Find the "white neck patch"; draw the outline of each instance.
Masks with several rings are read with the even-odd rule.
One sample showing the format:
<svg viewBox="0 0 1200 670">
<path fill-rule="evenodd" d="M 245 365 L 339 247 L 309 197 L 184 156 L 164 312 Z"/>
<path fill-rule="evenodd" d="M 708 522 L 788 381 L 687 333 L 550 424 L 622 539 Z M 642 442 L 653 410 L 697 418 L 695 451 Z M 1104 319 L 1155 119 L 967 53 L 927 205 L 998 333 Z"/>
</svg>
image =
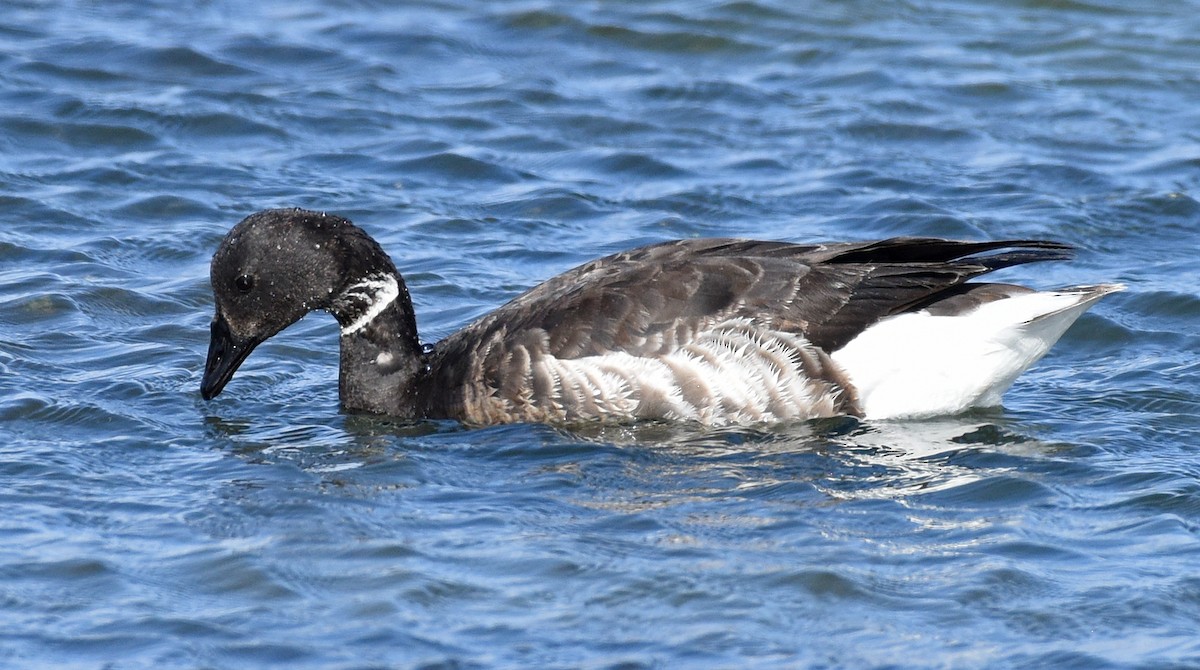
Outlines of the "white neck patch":
<svg viewBox="0 0 1200 670">
<path fill-rule="evenodd" d="M 343 294 L 343 298 L 354 298 L 364 300 L 367 304 L 365 311 L 350 324 L 340 329 L 342 336 L 350 335 L 360 330 L 378 316 L 392 303 L 396 300 L 400 292 L 397 280 L 392 274 L 374 274 L 348 287 Z"/>
</svg>

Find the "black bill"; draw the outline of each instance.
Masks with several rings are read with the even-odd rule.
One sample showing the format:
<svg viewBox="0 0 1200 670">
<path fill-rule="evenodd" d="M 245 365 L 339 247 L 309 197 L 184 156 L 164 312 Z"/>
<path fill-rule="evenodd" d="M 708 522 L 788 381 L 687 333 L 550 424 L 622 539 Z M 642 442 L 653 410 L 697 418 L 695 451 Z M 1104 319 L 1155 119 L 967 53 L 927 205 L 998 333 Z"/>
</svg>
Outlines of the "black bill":
<svg viewBox="0 0 1200 670">
<path fill-rule="evenodd" d="M 219 315 L 213 321 L 211 327 L 211 339 L 203 378 L 200 389 L 202 397 L 207 400 L 218 396 L 240 365 L 250 353 L 260 342 L 252 339 L 239 340 L 233 336 L 225 319 Z"/>
</svg>

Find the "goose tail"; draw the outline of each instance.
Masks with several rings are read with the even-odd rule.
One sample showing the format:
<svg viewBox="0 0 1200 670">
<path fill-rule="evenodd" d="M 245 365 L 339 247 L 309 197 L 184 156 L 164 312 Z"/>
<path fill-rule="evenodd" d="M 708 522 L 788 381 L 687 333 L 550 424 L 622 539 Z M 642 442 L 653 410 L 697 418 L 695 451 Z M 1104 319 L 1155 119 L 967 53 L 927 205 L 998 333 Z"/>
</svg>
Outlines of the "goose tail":
<svg viewBox="0 0 1200 670">
<path fill-rule="evenodd" d="M 1021 373 L 1038 361 L 1085 311 L 1106 295 L 1125 289 L 1121 284 L 1097 284 L 1046 291 L 1026 291 L 971 307 L 968 311 L 950 314 L 922 309 L 897 315 L 874 324 L 831 356 L 856 388 L 861 408 L 867 419 L 903 419 L 957 413 L 970 408 L 1000 405 L 1001 397 Z"/>
</svg>

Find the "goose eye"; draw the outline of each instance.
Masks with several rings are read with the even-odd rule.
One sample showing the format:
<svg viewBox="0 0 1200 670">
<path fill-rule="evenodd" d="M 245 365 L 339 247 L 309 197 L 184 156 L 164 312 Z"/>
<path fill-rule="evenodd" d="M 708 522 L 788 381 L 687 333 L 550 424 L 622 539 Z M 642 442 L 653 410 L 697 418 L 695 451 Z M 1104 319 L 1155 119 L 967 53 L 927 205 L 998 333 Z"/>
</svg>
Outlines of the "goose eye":
<svg viewBox="0 0 1200 670">
<path fill-rule="evenodd" d="M 253 288 L 254 282 L 253 278 L 249 275 L 244 274 L 237 277 L 234 282 L 237 289 L 242 293 L 248 293 Z"/>
</svg>

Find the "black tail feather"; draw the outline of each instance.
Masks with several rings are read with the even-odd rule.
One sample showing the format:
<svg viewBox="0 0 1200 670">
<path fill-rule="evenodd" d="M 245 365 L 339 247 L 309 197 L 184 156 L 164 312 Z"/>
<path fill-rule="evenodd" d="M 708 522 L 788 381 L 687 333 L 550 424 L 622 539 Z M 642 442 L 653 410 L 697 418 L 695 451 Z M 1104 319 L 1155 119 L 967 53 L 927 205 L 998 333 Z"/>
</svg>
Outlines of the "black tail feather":
<svg viewBox="0 0 1200 670">
<path fill-rule="evenodd" d="M 981 265 L 991 271 L 1022 264 L 1036 262 L 1069 260 L 1074 257 L 1074 249 L 1066 245 L 1054 247 L 1025 248 L 978 256 L 973 255 L 962 259 L 960 261 Z"/>
<path fill-rule="evenodd" d="M 976 242 L 957 241 L 934 238 L 901 237 L 883 240 L 847 250 L 828 261 L 838 263 L 888 264 L 968 262 L 981 265 L 991 270 L 1029 262 L 1070 259 L 1074 247 L 1063 243 L 1044 240 L 1007 240 Z M 1005 249 L 1011 250 L 992 254 L 991 252 Z"/>
</svg>

